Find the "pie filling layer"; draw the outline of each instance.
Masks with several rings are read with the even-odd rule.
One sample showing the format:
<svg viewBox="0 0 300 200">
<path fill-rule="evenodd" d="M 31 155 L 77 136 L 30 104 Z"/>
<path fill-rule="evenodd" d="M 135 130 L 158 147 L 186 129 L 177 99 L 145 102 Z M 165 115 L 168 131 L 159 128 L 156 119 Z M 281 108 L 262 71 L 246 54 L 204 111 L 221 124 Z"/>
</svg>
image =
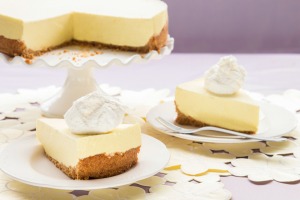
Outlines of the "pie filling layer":
<svg viewBox="0 0 300 200">
<path fill-rule="evenodd" d="M 223 127 L 219 125 L 215 125 L 218 123 L 209 124 L 199 120 L 194 119 L 194 118 L 184 114 L 179 110 L 177 106 L 176 107 L 177 116 L 175 121 L 179 124 L 183 125 L 187 125 L 199 127 L 212 126 L 216 127 L 225 128 L 226 130 L 226 127 Z M 248 134 L 254 134 L 255 132 L 253 131 L 245 130 L 241 128 L 239 129 L 231 129 L 227 128 L 227 129 L 236 131 Z"/>
</svg>

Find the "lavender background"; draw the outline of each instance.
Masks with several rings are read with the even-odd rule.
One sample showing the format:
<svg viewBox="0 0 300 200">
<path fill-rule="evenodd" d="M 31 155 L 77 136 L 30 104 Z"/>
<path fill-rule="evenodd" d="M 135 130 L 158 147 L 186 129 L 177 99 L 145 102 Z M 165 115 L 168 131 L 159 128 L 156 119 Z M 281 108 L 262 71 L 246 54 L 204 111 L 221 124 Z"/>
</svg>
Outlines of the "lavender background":
<svg viewBox="0 0 300 200">
<path fill-rule="evenodd" d="M 175 52 L 226 53 L 300 53 L 300 0 L 163 0 L 169 5 L 169 14 L 170 32 L 171 36 L 175 38 Z"/>
</svg>

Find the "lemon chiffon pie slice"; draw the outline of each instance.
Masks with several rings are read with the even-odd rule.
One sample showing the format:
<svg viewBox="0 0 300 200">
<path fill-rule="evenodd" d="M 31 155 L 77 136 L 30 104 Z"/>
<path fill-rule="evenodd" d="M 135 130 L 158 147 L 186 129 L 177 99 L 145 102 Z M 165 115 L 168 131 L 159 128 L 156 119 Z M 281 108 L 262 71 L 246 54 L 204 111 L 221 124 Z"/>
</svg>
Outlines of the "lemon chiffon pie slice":
<svg viewBox="0 0 300 200">
<path fill-rule="evenodd" d="M 214 126 L 250 134 L 253 134 L 257 132 L 259 123 L 259 104 L 249 96 L 247 91 L 240 89 L 240 88 L 244 81 L 245 72 L 243 67 L 238 65 L 236 60 L 233 56 L 222 57 L 220 61 L 207 72 L 205 78 L 195 80 L 180 84 L 176 87 L 175 100 L 177 115 L 176 122 L 183 125 L 189 125 L 201 127 L 204 126 Z"/>
<path fill-rule="evenodd" d="M 46 156 L 63 172 L 72 179 L 87 179 L 108 177 L 123 173 L 137 164 L 138 160 L 138 155 L 141 145 L 141 130 L 139 124 L 123 124 L 122 120 L 124 112 L 116 100 L 100 92 L 96 92 L 77 100 L 66 114 L 64 119 L 58 119 L 42 118 L 37 121 L 37 137 L 44 149 Z"/>
</svg>

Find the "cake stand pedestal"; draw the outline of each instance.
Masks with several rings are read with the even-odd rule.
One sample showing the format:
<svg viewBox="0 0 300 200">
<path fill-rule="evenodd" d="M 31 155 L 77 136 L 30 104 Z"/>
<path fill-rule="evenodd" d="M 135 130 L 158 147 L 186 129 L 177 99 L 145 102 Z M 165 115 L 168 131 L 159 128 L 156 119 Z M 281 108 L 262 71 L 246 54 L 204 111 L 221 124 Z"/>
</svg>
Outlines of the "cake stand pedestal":
<svg viewBox="0 0 300 200">
<path fill-rule="evenodd" d="M 99 89 L 98 85 L 92 74 L 93 68 L 91 67 L 87 67 L 82 69 L 78 69 L 68 68 L 68 74 L 64 84 L 61 90 L 56 94 L 41 105 L 41 111 L 43 116 L 49 117 L 58 118 L 62 117 L 67 110 L 72 106 L 73 101 L 81 97 Z"/>
<path fill-rule="evenodd" d="M 71 106 L 74 101 L 79 98 L 100 88 L 93 76 L 93 69 L 96 67 L 101 68 L 113 65 L 129 65 L 132 63 L 143 63 L 155 59 L 160 59 L 165 56 L 170 54 L 172 52 L 174 45 L 174 38 L 168 37 L 166 46 L 161 49 L 160 52 L 152 51 L 143 55 L 129 52 L 125 52 L 108 50 L 102 50 L 90 48 L 85 48 L 74 46 L 66 47 L 52 51 L 35 58 L 29 65 L 24 58 L 16 56 L 12 60 L 9 56 L 0 53 L 0 60 L 2 60 L 9 64 L 23 63 L 22 64 L 32 67 L 37 66 L 60 67 L 68 68 L 68 74 L 63 87 L 59 92 L 49 99 L 42 103 L 41 110 L 43 116 L 48 117 L 62 118 L 64 114 Z"/>
</svg>

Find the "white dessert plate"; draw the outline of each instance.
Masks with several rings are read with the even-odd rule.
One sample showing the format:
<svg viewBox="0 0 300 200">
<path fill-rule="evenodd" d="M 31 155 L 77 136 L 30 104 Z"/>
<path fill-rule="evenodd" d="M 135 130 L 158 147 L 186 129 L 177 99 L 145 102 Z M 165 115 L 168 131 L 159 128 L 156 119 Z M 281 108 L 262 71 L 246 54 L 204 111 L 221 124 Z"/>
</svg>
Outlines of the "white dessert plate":
<svg viewBox="0 0 300 200">
<path fill-rule="evenodd" d="M 154 138 L 144 134 L 142 134 L 142 144 L 137 165 L 126 172 L 122 174 L 107 178 L 87 180 L 72 180 L 57 168 L 55 167 L 53 163 L 48 160 L 44 154 L 44 150 L 34 135 L 27 136 L 8 145 L 0 154 L 0 168 L 5 174 L 18 181 L 31 185 L 42 187 L 52 188 L 66 190 L 87 190 L 109 188 L 115 187 L 132 183 L 153 176 L 165 167 L 169 160 L 170 155 L 167 149 L 163 143 Z"/>
<path fill-rule="evenodd" d="M 201 135 L 192 135 L 176 133 L 168 131 L 167 129 L 156 120 L 157 117 L 161 117 L 171 122 L 175 123 L 175 119 L 177 115 L 175 108 L 174 101 L 170 102 L 166 102 L 155 107 L 151 109 L 148 113 L 146 117 L 148 123 L 155 129 L 163 133 L 180 138 L 199 142 L 222 143 L 237 143 L 254 142 L 259 141 L 254 139 L 244 139 L 240 137 L 213 131 L 205 131 L 201 132 Z M 268 138 L 271 137 L 278 137 L 288 133 L 295 129 L 298 123 L 297 119 L 294 113 L 287 110 L 282 107 L 268 103 L 261 102 L 260 107 L 264 117 L 260 117 L 258 132 L 256 134 L 262 137 Z"/>
</svg>

